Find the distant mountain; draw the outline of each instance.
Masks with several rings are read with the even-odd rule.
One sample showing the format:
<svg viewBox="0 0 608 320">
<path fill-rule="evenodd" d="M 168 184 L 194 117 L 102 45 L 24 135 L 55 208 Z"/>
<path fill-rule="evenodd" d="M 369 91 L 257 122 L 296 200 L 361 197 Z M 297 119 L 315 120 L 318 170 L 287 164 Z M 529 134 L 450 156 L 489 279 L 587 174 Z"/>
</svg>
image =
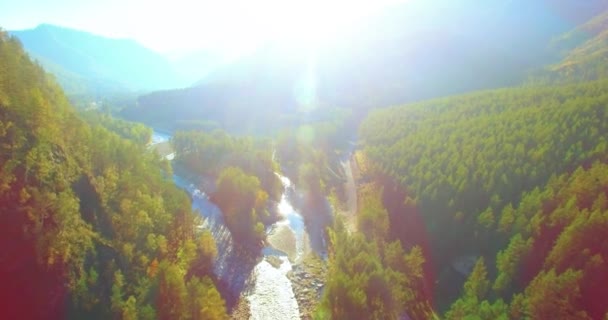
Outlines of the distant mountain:
<svg viewBox="0 0 608 320">
<path fill-rule="evenodd" d="M 27 52 L 41 63 L 48 71 L 53 72 L 69 95 L 82 94 L 102 95 L 119 91 L 157 90 L 177 87 L 182 85 L 166 58 L 130 39 L 112 39 L 81 31 L 47 24 L 43 24 L 33 29 L 9 32 L 19 38 Z"/>
<path fill-rule="evenodd" d="M 167 130 L 200 128 L 209 129 L 221 127 L 231 132 L 247 133 L 256 132 L 263 132 L 267 133 L 284 125 L 287 118 L 293 119 L 296 103 L 290 91 L 288 82 L 282 83 L 278 82 L 273 85 L 267 82 L 246 80 L 241 82 L 205 84 L 189 88 L 155 92 L 139 97 L 137 105 L 126 109 L 121 112 L 123 117 L 143 122 L 155 127 Z"/>
<path fill-rule="evenodd" d="M 214 52 L 205 50 L 201 50 L 170 58 L 170 62 L 177 75 L 182 79 L 183 83 L 189 86 L 193 85 L 209 76 L 219 66 L 225 62 L 224 54 L 219 52 Z"/>
<path fill-rule="evenodd" d="M 212 128 L 219 127 L 234 133 L 268 133 L 285 125 L 305 121 L 303 112 L 315 99 L 314 89 L 311 84 L 306 83 L 306 56 L 298 53 L 281 51 L 279 47 L 269 46 L 258 50 L 255 54 L 236 61 L 220 68 L 191 88 L 153 92 L 139 97 L 137 106 L 123 110 L 122 115 L 126 118 L 144 122 L 156 127 L 172 130 L 179 128 Z M 314 101 L 314 107 L 318 106 L 319 101 Z"/>
<path fill-rule="evenodd" d="M 518 84 L 526 78 L 529 70 L 543 66 L 555 56 L 548 48 L 550 40 L 586 21 L 596 12 L 605 7 L 606 1 L 591 0 L 584 3 L 549 0 L 493 0 L 481 3 L 468 0 L 456 3 L 452 1 L 436 0 L 437 6 L 427 6 L 420 1 L 392 7 L 326 42 L 316 49 L 278 44 L 270 45 L 214 72 L 192 88 L 183 90 L 158 92 L 140 98 L 136 107 L 124 111 L 126 117 L 169 128 L 175 128 L 194 121 L 214 121 L 226 129 L 232 129 L 235 117 L 245 121 L 245 126 L 236 124 L 236 129 L 268 127 L 268 122 L 254 123 L 262 118 L 279 127 L 282 119 L 291 119 L 296 112 L 322 106 L 334 106 L 351 108 L 363 114 L 370 108 L 397 104 L 456 93 Z"/>
<path fill-rule="evenodd" d="M 552 48 L 559 54 L 560 61 L 549 66 L 533 77 L 532 83 L 565 83 L 583 81 L 590 81 L 608 77 L 608 10 L 588 22 L 565 34 L 556 39 L 552 44 Z"/>
</svg>

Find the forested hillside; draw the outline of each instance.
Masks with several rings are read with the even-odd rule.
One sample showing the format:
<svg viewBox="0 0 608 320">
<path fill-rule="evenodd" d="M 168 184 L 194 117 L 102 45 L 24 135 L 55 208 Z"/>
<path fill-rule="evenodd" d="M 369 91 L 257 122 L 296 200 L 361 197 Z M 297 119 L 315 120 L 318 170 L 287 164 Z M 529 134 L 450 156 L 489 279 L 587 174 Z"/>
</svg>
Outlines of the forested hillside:
<svg viewBox="0 0 608 320">
<path fill-rule="evenodd" d="M 465 285 L 463 296 L 454 303 L 446 315 L 446 319 L 462 319 L 470 317 L 482 319 L 603 319 L 608 316 L 607 291 L 603 284 L 608 278 L 608 267 L 605 263 L 608 254 L 605 234 L 608 230 L 608 167 L 605 156 L 602 162 L 596 162 L 591 165 L 580 167 L 573 172 L 553 177 L 543 188 L 524 194 L 522 200 L 506 206 L 498 217 L 501 223 L 488 227 L 494 236 L 503 239 L 510 238 L 508 244 L 494 256 L 487 255 L 488 265 L 480 258 Z M 490 272 L 485 268 L 490 265 Z"/>
<path fill-rule="evenodd" d="M 476 241 L 472 228 L 479 213 L 489 210 L 483 215 L 493 219 L 495 212 L 507 203 L 520 200 L 522 191 L 529 191 L 546 183 L 552 175 L 572 170 L 587 161 L 605 156 L 607 151 L 608 115 L 606 111 L 608 80 L 560 87 L 508 89 L 477 93 L 373 112 L 361 127 L 361 137 L 364 141 L 366 154 L 380 170 L 394 177 L 410 191 L 424 213 L 430 232 L 443 235 L 438 241 L 436 256 L 446 259 L 462 253 Z M 457 242 L 462 246 L 458 251 L 453 247 Z"/>
<path fill-rule="evenodd" d="M 365 148 L 365 154 L 376 169 L 392 177 L 403 186 L 420 209 L 432 242 L 434 260 L 438 273 L 459 257 L 467 255 L 492 255 L 505 244 L 491 230 L 496 227 L 506 231 L 514 224 L 524 224 L 508 214 L 501 215 L 504 205 L 519 203 L 524 192 L 536 192 L 553 176 L 572 171 L 581 165 L 589 163 L 595 159 L 604 159 L 607 153 L 608 115 L 606 111 L 608 81 L 601 81 L 558 87 L 505 89 L 476 93 L 376 111 L 363 124 L 360 131 Z"/>
<path fill-rule="evenodd" d="M 103 319 L 113 318 L 132 319 L 226 319 L 224 300 L 215 288 L 211 272 L 211 264 L 216 253 L 213 239 L 208 233 L 196 231 L 197 217 L 193 212 L 187 195 L 175 187 L 166 175 L 167 164 L 146 148 L 144 138 L 147 133 L 130 135 L 140 129 L 122 130 L 123 124 L 112 124 L 110 119 L 89 124 L 77 115 L 58 86 L 24 52 L 18 40 L 0 32 L 0 245 L 3 249 L 0 267 L 0 317 L 7 319 L 72 318 Z M 136 139 L 128 140 L 106 129 L 105 125 Z"/>
<path fill-rule="evenodd" d="M 462 271 L 458 265 L 467 257 L 480 257 L 464 287 L 464 293 L 448 314 L 448 318 L 459 319 L 475 315 L 483 319 L 512 318 L 602 318 L 605 312 L 605 302 L 592 284 L 604 279 L 602 273 L 587 268 L 600 265 L 606 255 L 600 244 L 575 239 L 586 222 L 601 216 L 604 191 L 600 171 L 608 155 L 608 100 L 604 53 L 605 49 L 605 13 L 560 38 L 555 44 L 567 57 L 538 83 L 572 83 L 567 85 L 521 87 L 480 92 L 373 111 L 360 127 L 364 156 L 376 175 L 390 178 L 406 189 L 409 204 L 415 204 L 420 211 L 431 241 L 434 270 L 438 276 L 435 292 L 439 309 L 443 309 L 456 298 L 453 287 L 462 283 L 454 269 Z M 562 260 L 565 253 L 582 255 L 578 258 Z M 564 307 L 550 308 L 551 303 Z"/>
</svg>

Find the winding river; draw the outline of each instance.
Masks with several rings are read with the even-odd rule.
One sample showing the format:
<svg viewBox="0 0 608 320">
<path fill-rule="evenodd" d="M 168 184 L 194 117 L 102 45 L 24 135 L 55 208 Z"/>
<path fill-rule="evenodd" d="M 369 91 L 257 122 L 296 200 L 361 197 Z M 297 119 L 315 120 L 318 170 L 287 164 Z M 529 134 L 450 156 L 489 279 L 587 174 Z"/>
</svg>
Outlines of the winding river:
<svg viewBox="0 0 608 320">
<path fill-rule="evenodd" d="M 300 319 L 299 307 L 293 291 L 292 284 L 287 275 L 292 269 L 292 264 L 300 260 L 308 249 L 312 247 L 301 215 L 294 209 L 289 196 L 296 193 L 294 187 L 288 178 L 277 173 L 284 186 L 284 191 L 277 206 L 281 219 L 267 229 L 270 238 L 280 233 L 284 236 L 276 241 L 285 244 L 284 237 L 295 239 L 292 250 L 278 250 L 276 246 L 269 246 L 262 249 L 263 259 L 249 263 L 243 260 L 236 250 L 230 233 L 224 224 L 222 214 L 219 208 L 209 200 L 208 196 L 191 183 L 178 176 L 173 176 L 174 183 L 179 187 L 187 191 L 191 196 L 193 209 L 199 212 L 203 218 L 203 223 L 200 227 L 211 231 L 216 241 L 218 249 L 218 256 L 214 268 L 215 274 L 225 283 L 233 295 L 245 297 L 249 304 L 251 319 L 271 320 L 276 319 Z M 155 131 L 152 138 L 152 144 L 167 142 L 171 136 Z M 287 251 L 296 252 L 289 256 Z M 274 262 L 270 263 L 271 258 Z"/>
</svg>

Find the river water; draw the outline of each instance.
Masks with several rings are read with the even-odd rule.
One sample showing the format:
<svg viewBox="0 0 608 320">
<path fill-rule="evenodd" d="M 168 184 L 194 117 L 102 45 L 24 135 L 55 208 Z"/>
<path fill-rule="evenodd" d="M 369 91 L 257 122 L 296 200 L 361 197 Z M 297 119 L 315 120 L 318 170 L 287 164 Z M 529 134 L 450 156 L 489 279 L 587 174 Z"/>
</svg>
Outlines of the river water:
<svg viewBox="0 0 608 320">
<path fill-rule="evenodd" d="M 191 196 L 193 209 L 199 212 L 203 218 L 203 223 L 200 227 L 210 230 L 214 237 L 218 248 L 218 257 L 214 266 L 214 272 L 227 286 L 234 295 L 243 295 L 249 303 L 251 319 L 269 320 L 278 319 L 300 319 L 299 307 L 293 291 L 292 284 L 287 275 L 292 269 L 292 263 L 302 258 L 306 249 L 311 247 L 302 216 L 294 209 L 289 199 L 289 193 L 295 193 L 295 189 L 288 178 L 277 173 L 284 186 L 284 191 L 278 204 L 277 209 L 281 219 L 267 229 L 270 235 L 278 230 L 290 233 L 295 240 L 295 258 L 290 259 L 287 253 L 270 246 L 262 249 L 263 259 L 250 264 L 242 260 L 242 256 L 236 250 L 231 234 L 224 224 L 221 210 L 209 200 L 208 196 L 193 184 L 178 176 L 173 176 L 174 183 L 179 187 L 187 191 Z M 155 131 L 152 140 L 152 144 L 167 142 L 171 136 Z M 276 267 L 266 260 L 271 257 L 281 264 Z"/>
<path fill-rule="evenodd" d="M 162 133 L 157 131 L 153 131 L 153 134 L 151 138 L 151 144 L 156 144 L 169 141 L 169 139 L 172 137 L 168 134 Z"/>
</svg>

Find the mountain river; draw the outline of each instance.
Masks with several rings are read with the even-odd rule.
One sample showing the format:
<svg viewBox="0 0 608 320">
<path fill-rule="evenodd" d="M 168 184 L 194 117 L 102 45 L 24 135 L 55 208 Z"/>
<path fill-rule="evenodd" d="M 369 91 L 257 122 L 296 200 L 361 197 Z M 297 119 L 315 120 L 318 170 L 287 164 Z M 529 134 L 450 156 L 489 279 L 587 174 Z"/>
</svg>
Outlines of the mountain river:
<svg viewBox="0 0 608 320">
<path fill-rule="evenodd" d="M 230 233 L 224 224 L 222 214 L 219 208 L 209 200 L 208 196 L 193 184 L 178 176 L 174 175 L 174 183 L 179 187 L 187 191 L 191 195 L 193 209 L 199 212 L 203 218 L 203 223 L 200 227 L 211 231 L 216 241 L 218 249 L 218 257 L 215 263 L 214 272 L 228 287 L 232 294 L 245 297 L 249 303 L 251 319 L 262 319 L 266 320 L 281 319 L 300 319 L 299 307 L 293 291 L 292 284 L 286 274 L 292 270 L 292 264 L 302 258 L 306 250 L 311 250 L 310 239 L 307 233 L 302 216 L 295 210 L 290 202 L 289 194 L 296 194 L 294 187 L 288 178 L 277 173 L 284 186 L 284 191 L 278 204 L 277 209 L 281 219 L 266 229 L 270 239 L 273 234 L 281 233 L 296 241 L 285 241 L 281 239 L 276 241 L 282 244 L 289 242 L 296 248 L 282 251 L 270 245 L 262 249 L 263 259 L 251 262 L 242 261 L 242 256 L 237 253 Z M 171 136 L 155 131 L 152 140 L 152 144 L 163 143 L 169 140 Z M 286 251 L 293 251 L 290 257 Z M 271 265 L 269 258 L 275 261 Z M 175 154 L 170 154 L 171 159 Z"/>
</svg>

